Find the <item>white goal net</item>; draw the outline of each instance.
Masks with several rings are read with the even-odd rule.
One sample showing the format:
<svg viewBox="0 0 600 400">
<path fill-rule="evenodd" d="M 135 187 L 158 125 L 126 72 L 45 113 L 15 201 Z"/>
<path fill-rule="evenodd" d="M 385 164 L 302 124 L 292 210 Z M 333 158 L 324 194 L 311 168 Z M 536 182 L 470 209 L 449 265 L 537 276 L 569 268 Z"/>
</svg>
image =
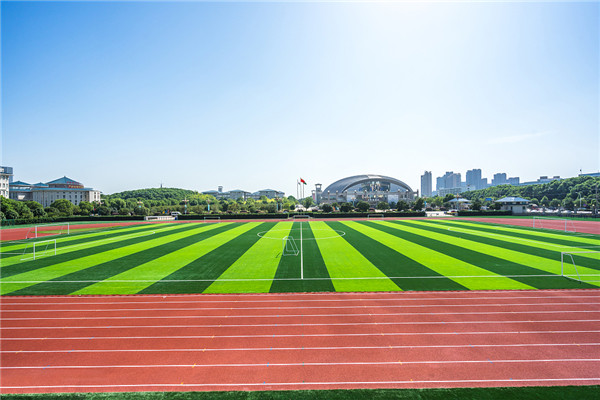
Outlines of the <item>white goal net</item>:
<svg viewBox="0 0 600 400">
<path fill-rule="evenodd" d="M 534 216 L 533 221 L 532 228 L 561 230 L 567 232 L 576 232 L 573 220 L 560 218 L 540 217 Z"/>
<path fill-rule="evenodd" d="M 384 219 L 384 214 L 368 214 L 367 217 L 367 219 L 374 219 L 379 220 Z"/>
<path fill-rule="evenodd" d="M 26 239 L 43 237 L 59 235 L 70 235 L 70 224 L 67 222 L 64 223 L 60 223 L 44 224 L 36 225 L 30 228 L 26 235 Z"/>
<path fill-rule="evenodd" d="M 205 216 L 204 218 L 204 222 L 215 223 L 215 222 L 220 224 L 221 220 L 220 216 Z"/>
<path fill-rule="evenodd" d="M 57 250 L 56 239 L 51 239 L 40 241 L 27 243 L 24 249 L 22 254 L 21 261 L 31 260 L 35 260 L 38 258 L 57 254 Z"/>
<path fill-rule="evenodd" d="M 600 268 L 600 250 L 588 250 L 585 251 L 561 252 L 561 275 L 563 277 L 581 282 L 600 282 L 600 270 L 590 268 L 582 266 L 580 260 L 579 262 L 578 257 L 585 257 L 588 261 L 592 261 Z"/>
</svg>

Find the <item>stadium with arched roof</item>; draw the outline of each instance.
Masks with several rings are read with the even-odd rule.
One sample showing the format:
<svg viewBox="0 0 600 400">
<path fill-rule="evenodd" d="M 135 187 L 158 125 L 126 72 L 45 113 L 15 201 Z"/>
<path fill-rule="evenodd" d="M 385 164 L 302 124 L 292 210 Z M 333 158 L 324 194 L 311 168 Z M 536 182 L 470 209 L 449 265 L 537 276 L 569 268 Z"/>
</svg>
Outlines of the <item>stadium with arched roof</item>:
<svg viewBox="0 0 600 400">
<path fill-rule="evenodd" d="M 348 202 L 352 203 L 360 201 L 366 201 L 373 206 L 382 201 L 389 203 L 396 203 L 401 200 L 408 202 L 412 202 L 419 193 L 413 190 L 410 186 L 401 180 L 387 176 L 371 174 L 364 174 L 347 177 L 334 182 L 322 190 L 320 184 L 315 184 L 314 199 L 317 204 L 326 204 Z"/>
</svg>

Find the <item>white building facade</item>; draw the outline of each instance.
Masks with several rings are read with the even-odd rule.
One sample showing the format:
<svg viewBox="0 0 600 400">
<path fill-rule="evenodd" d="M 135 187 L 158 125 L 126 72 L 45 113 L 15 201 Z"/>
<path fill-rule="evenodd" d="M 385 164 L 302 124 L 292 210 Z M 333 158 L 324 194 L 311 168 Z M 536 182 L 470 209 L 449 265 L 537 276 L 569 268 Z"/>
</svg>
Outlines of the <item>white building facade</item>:
<svg viewBox="0 0 600 400">
<path fill-rule="evenodd" d="M 55 200 L 64 199 L 69 201 L 75 205 L 79 205 L 82 201 L 91 202 L 100 202 L 101 191 L 84 187 L 84 185 L 65 176 L 56 180 L 45 183 L 30 184 L 22 181 L 18 181 L 10 183 L 10 198 L 19 201 L 35 201 L 39 203 L 44 207 L 49 207 Z"/>
<path fill-rule="evenodd" d="M 0 166 L 0 196 L 2 197 L 9 198 L 10 184 L 11 178 L 13 174 L 13 167 Z"/>
</svg>

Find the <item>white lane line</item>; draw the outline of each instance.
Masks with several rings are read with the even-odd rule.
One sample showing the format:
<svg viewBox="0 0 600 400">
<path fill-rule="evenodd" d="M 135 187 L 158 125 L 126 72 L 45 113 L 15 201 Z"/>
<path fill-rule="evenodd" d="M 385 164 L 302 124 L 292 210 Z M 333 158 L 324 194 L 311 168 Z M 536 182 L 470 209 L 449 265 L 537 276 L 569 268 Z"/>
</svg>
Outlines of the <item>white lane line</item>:
<svg viewBox="0 0 600 400">
<path fill-rule="evenodd" d="M 2 338 L 2 341 L 41 340 L 98 340 L 111 339 L 115 340 L 136 339 L 208 339 L 257 338 L 284 338 L 307 337 L 360 337 L 411 336 L 438 335 L 483 335 L 498 334 L 502 335 L 515 334 L 519 335 L 530 334 L 563 334 L 586 333 L 600 333 L 600 330 L 571 330 L 567 331 L 555 330 L 550 331 L 480 331 L 458 332 L 396 332 L 374 333 L 342 333 L 320 334 L 267 334 L 245 335 L 189 335 L 173 336 L 169 335 L 155 336 L 92 336 L 66 337 L 34 337 L 12 338 Z"/>
<path fill-rule="evenodd" d="M 290 314 L 276 315 L 272 314 L 264 315 L 187 315 L 175 316 L 169 315 L 147 316 L 114 316 L 92 317 L 41 317 L 19 318 L 2 318 L 2 321 L 22 321 L 45 320 L 85 320 L 128 319 L 187 319 L 216 318 L 275 318 L 304 317 L 344 317 L 367 316 L 405 316 L 442 315 L 475 315 L 520 314 L 547 314 L 584 313 L 598 313 L 600 310 L 559 310 L 545 311 L 541 310 L 537 311 L 508 311 L 486 312 L 448 312 L 426 313 L 373 313 L 351 314 Z"/>
<path fill-rule="evenodd" d="M 153 387 L 160 388 L 203 387 L 259 387 L 278 386 L 289 387 L 312 386 L 381 385 L 398 385 L 405 384 L 409 385 L 420 384 L 463 384 L 486 383 L 510 383 L 521 382 L 525 383 L 546 382 L 600 382 L 600 378 L 534 378 L 526 379 L 492 379 L 488 380 L 484 379 L 470 380 L 427 380 L 393 381 L 338 381 L 316 382 L 282 382 L 230 383 L 188 383 L 156 384 L 152 383 L 144 384 L 117 384 L 103 385 L 99 384 L 79 385 L 48 385 L 26 386 L 0 386 L 0 389 L 72 389 L 95 388 L 148 388 Z"/>
<path fill-rule="evenodd" d="M 121 296 L 124 297 L 130 297 L 132 301 L 104 301 L 88 302 L 86 301 L 93 296 L 77 297 L 72 297 L 68 298 L 76 301 L 71 303 L 46 301 L 40 302 L 35 301 L 27 302 L 12 302 L 10 298 L 6 297 L 3 298 L 4 306 L 21 305 L 94 305 L 135 304 L 188 304 L 211 303 L 221 304 L 224 303 L 241 303 L 245 304 L 254 303 L 295 303 L 318 302 L 362 302 L 366 301 L 401 302 L 412 301 L 416 302 L 446 300 L 484 300 L 519 299 L 542 299 L 546 300 L 563 299 L 598 299 L 598 295 L 564 296 L 511 296 L 455 297 L 401 298 L 409 295 L 404 292 L 393 298 L 356 298 L 334 299 L 306 299 L 300 298 L 296 299 L 266 300 L 178 300 L 148 301 L 144 300 L 147 295 L 141 295 Z M 60 298 L 57 296 L 48 297 L 40 296 L 38 297 L 47 299 Z M 168 299 L 176 295 L 163 296 L 163 298 Z M 214 297 L 209 294 L 204 295 L 200 294 L 198 296 Z M 596 292 L 592 289 L 586 289 L 592 292 Z M 15 297 L 22 301 L 22 297 Z M 109 296 L 103 296 L 102 298 L 111 297 Z"/>
<path fill-rule="evenodd" d="M 594 358 L 577 358 L 575 359 L 517 359 L 513 360 L 509 359 L 477 360 L 438 360 L 416 361 L 370 361 L 348 362 L 304 362 L 282 363 L 233 363 L 229 364 L 225 363 L 205 364 L 151 364 L 145 365 L 141 364 L 89 365 L 68 365 L 12 366 L 0 366 L 0 370 L 20 370 L 43 369 L 91 369 L 136 368 L 188 368 L 192 367 L 199 368 L 240 367 L 244 368 L 253 367 L 273 367 L 318 366 L 350 366 L 373 365 L 391 365 L 402 366 L 406 365 L 453 364 L 524 363 L 545 363 L 568 362 L 600 362 L 600 359 Z"/>
<path fill-rule="evenodd" d="M 600 319 L 572 319 L 568 320 L 517 320 L 483 321 L 479 320 L 471 321 L 414 321 L 392 322 L 360 322 L 338 323 L 282 323 L 260 324 L 219 324 L 197 325 L 122 325 L 100 326 L 28 326 L 6 327 L 0 327 L 0 330 L 27 330 L 48 329 L 53 330 L 62 329 L 138 329 L 142 328 L 146 329 L 193 328 L 235 328 L 258 327 L 294 327 L 331 326 L 345 326 L 398 325 L 419 325 L 482 324 L 506 324 L 515 323 L 519 324 L 540 323 L 578 323 L 600 322 Z"/>
<path fill-rule="evenodd" d="M 200 299 L 213 297 L 215 302 L 239 302 L 239 300 L 222 300 L 221 297 L 248 298 L 254 299 L 265 298 L 269 300 L 256 300 L 277 302 L 288 301 L 340 301 L 340 299 L 306 299 L 306 297 L 345 297 L 341 301 L 358 300 L 385 300 L 384 296 L 402 297 L 415 296 L 418 300 L 435 299 L 471 299 L 473 294 L 483 294 L 490 297 L 484 298 L 500 298 L 504 294 L 512 293 L 521 294 L 525 293 L 536 294 L 535 296 L 517 297 L 508 296 L 505 298 L 555 298 L 552 293 L 568 293 L 572 296 L 563 296 L 568 298 L 591 297 L 586 294 L 600 292 L 600 289 L 537 289 L 533 290 L 500 290 L 494 291 L 484 290 L 458 291 L 453 294 L 464 294 L 464 297 L 455 297 L 441 298 L 435 296 L 446 292 L 424 291 L 396 292 L 362 292 L 358 293 L 352 292 L 310 293 L 292 294 L 288 293 L 216 294 L 146 294 L 124 295 L 87 295 L 82 297 L 70 295 L 34 296 L 37 298 L 78 300 L 83 299 L 130 298 L 140 301 L 149 298 L 184 298 L 195 297 Z M 299 300 L 286 300 L 274 299 L 278 297 L 295 297 Z M 23 300 L 27 296 L 13 296 L 14 299 Z M 11 296 L 4 296 L 3 301 L 11 300 Z M 352 297 L 355 296 L 372 296 L 375 298 L 361 297 Z M 573 294 L 582 292 L 581 297 Z M 416 296 L 431 296 L 423 298 Z M 498 294 L 498 296 L 489 296 L 493 294 Z M 202 301 L 213 301 L 211 300 L 198 300 Z"/>
<path fill-rule="evenodd" d="M 245 348 L 180 348 L 158 349 L 73 349 L 49 350 L 2 350 L 0 353 L 10 354 L 33 353 L 110 353 L 133 352 L 217 352 L 240 351 L 283 351 L 332 350 L 351 350 L 404 349 L 470 348 L 493 348 L 516 347 L 547 347 L 564 346 L 569 347 L 578 346 L 600 346 L 600 343 L 534 343 L 530 344 L 488 344 L 472 345 L 468 344 L 462 345 L 404 345 L 366 346 L 342 346 L 300 347 L 267 347 Z"/>
<path fill-rule="evenodd" d="M 370 309 L 389 308 L 427 308 L 434 307 L 438 308 L 451 307 L 510 307 L 525 306 L 529 307 L 536 306 L 567 306 L 600 305 L 600 301 L 596 302 L 560 303 L 514 303 L 510 304 L 500 303 L 478 304 L 439 304 L 417 305 L 377 305 L 369 306 Z M 234 308 L 218 307 L 194 307 L 170 308 L 119 308 L 87 309 L 50 309 L 2 310 L 3 313 L 48 312 L 106 312 L 129 311 L 189 311 L 212 310 L 226 310 L 230 311 Z M 360 306 L 312 306 L 290 307 L 285 306 L 281 307 L 236 307 L 235 310 L 293 310 L 316 309 L 355 309 Z M 361 307 L 366 309 L 366 306 Z"/>
</svg>

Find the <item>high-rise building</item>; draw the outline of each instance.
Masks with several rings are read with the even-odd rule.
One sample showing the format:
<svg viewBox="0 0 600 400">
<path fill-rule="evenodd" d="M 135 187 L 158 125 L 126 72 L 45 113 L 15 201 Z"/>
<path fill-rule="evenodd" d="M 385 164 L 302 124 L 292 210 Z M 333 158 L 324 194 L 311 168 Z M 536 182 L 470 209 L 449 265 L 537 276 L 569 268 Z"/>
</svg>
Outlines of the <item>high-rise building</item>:
<svg viewBox="0 0 600 400">
<path fill-rule="evenodd" d="M 432 195 L 432 172 L 430 171 L 425 171 L 423 175 L 421 177 L 421 196 L 426 197 L 431 197 Z"/>
<path fill-rule="evenodd" d="M 444 188 L 448 189 L 453 188 L 460 188 L 461 186 L 461 174 L 459 173 L 455 173 L 452 171 L 448 171 L 444 176 Z"/>
<path fill-rule="evenodd" d="M 468 170 L 466 173 L 466 182 L 467 190 L 474 190 L 481 189 L 482 187 L 481 169 L 471 169 L 473 170 Z"/>
<path fill-rule="evenodd" d="M 520 183 L 520 178 L 518 177 L 509 177 L 507 182 L 508 184 L 518 186 Z"/>
<path fill-rule="evenodd" d="M 440 191 L 440 190 L 445 188 L 445 181 L 444 177 L 437 177 L 436 180 L 436 191 Z"/>
<path fill-rule="evenodd" d="M 503 184 L 507 184 L 508 182 L 506 173 L 495 173 L 492 180 L 492 186 L 502 185 Z"/>
</svg>

